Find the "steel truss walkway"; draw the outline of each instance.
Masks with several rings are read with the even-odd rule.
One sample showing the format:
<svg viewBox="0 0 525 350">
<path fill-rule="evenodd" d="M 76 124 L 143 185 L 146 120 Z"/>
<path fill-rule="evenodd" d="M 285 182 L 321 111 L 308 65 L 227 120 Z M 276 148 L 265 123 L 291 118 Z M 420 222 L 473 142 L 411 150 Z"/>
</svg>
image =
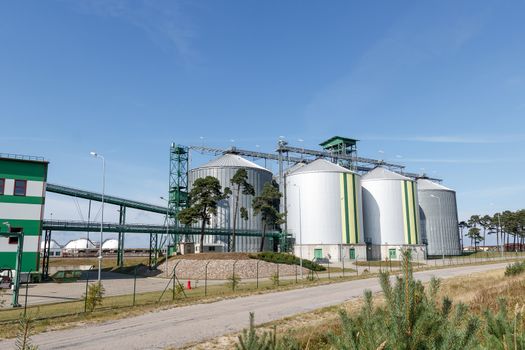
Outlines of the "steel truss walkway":
<svg viewBox="0 0 525 350">
<path fill-rule="evenodd" d="M 200 234 L 200 228 L 187 228 L 169 227 L 167 231 L 166 225 L 131 224 L 103 223 L 103 232 L 112 232 L 117 233 L 121 232 L 126 233 L 159 234 L 175 234 L 182 235 L 187 234 L 196 235 Z M 79 221 L 45 220 L 43 223 L 43 230 L 58 231 L 81 232 L 89 231 L 96 232 L 100 230 L 100 223 L 93 222 Z M 231 230 L 227 229 L 222 229 L 206 228 L 205 235 L 226 236 L 231 236 Z M 262 231 L 248 230 L 237 230 L 235 236 L 259 237 L 262 235 Z M 266 237 L 273 238 L 280 238 L 282 234 L 276 231 L 270 231 L 265 234 Z"/>
<path fill-rule="evenodd" d="M 168 208 L 156 205 L 141 202 L 122 198 L 113 196 L 104 195 L 104 202 L 110 204 L 121 206 L 123 207 L 136 209 L 166 215 Z M 102 200 L 102 194 L 94 192 L 63 186 L 49 183 L 46 186 L 46 191 L 59 194 L 96 201 L 101 202 Z"/>
<path fill-rule="evenodd" d="M 159 243 L 159 235 L 163 236 L 167 234 L 174 235 L 200 235 L 200 229 L 188 227 L 181 228 L 171 226 L 167 229 L 165 225 L 104 223 L 102 226 L 104 232 L 108 232 L 119 233 L 119 245 L 117 254 L 122 256 L 120 261 L 123 261 L 123 253 L 124 249 L 120 242 L 120 236 L 126 233 L 149 234 L 149 264 L 150 268 L 154 268 L 158 264 L 160 250 Z M 100 230 L 100 223 L 83 221 L 43 220 L 43 229 L 45 232 L 45 239 L 47 251 L 47 256 L 45 248 L 42 266 L 42 274 L 44 278 L 48 278 L 49 262 L 49 243 L 51 240 L 51 231 L 81 232 L 96 232 Z M 287 234 L 275 231 L 265 232 L 265 237 L 271 239 L 283 242 L 290 238 Z M 221 229 L 207 228 L 204 235 L 221 236 L 231 236 L 231 229 Z M 236 232 L 236 236 L 241 237 L 261 237 L 263 232 L 252 230 L 240 230 Z"/>
</svg>

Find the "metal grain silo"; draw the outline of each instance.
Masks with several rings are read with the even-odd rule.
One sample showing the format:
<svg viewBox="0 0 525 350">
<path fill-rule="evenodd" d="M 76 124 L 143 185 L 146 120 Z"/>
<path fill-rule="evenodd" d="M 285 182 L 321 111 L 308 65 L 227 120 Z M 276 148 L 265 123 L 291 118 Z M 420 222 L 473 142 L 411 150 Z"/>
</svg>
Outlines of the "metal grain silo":
<svg viewBox="0 0 525 350">
<path fill-rule="evenodd" d="M 248 176 L 248 182 L 255 188 L 255 195 L 260 194 L 265 183 L 272 181 L 272 173 L 268 170 L 235 154 L 224 154 L 224 155 L 209 162 L 199 167 L 190 170 L 188 180 L 188 186 L 191 189 L 196 178 L 203 178 L 207 176 L 212 176 L 218 179 L 222 187 L 231 187 L 230 181 L 238 169 L 246 168 Z M 260 216 L 254 217 L 253 214 L 252 204 L 253 196 L 245 195 L 241 194 L 239 200 L 239 207 L 245 207 L 248 212 L 249 220 L 243 220 L 237 217 L 237 231 L 250 230 L 262 231 L 263 226 Z M 210 227 L 214 228 L 231 229 L 233 225 L 233 199 L 231 198 L 220 202 L 217 214 L 212 217 Z M 243 252 L 254 252 L 259 250 L 260 241 L 260 237 L 246 237 L 236 236 L 236 251 Z M 205 244 L 222 244 L 225 252 L 228 250 L 228 236 L 205 236 Z M 266 239 L 267 247 L 270 247 L 270 240 Z"/>
<path fill-rule="evenodd" d="M 455 191 L 427 179 L 418 179 L 417 183 L 421 225 L 422 240 L 427 242 L 427 249 L 428 255 L 461 255 L 461 250 L 458 223 L 456 196 Z"/>
<path fill-rule="evenodd" d="M 286 178 L 287 204 L 287 223 L 288 232 L 292 234 L 295 240 L 295 253 L 309 259 L 316 258 L 326 258 L 338 260 L 342 257 L 354 259 L 358 258 L 362 259 L 366 257 L 366 248 L 363 235 L 360 176 L 345 168 L 322 159 L 318 159 L 307 165 L 303 166 L 288 174 Z"/>
<path fill-rule="evenodd" d="M 417 187 L 415 181 L 382 167 L 377 167 L 362 177 L 363 204 L 365 239 L 371 245 L 370 258 L 379 259 L 400 259 L 400 249 L 413 248 L 413 256 L 417 258 L 425 253 L 420 237 L 419 212 L 417 194 Z"/>
</svg>

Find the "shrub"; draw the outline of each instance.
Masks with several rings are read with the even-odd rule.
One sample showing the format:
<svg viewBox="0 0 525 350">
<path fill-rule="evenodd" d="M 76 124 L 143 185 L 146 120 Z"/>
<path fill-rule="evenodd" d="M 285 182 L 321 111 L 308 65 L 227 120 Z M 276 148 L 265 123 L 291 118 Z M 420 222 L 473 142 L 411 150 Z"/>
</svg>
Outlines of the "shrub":
<svg viewBox="0 0 525 350">
<path fill-rule="evenodd" d="M 294 265 L 300 265 L 300 258 L 288 253 L 270 252 L 260 252 L 262 253 L 252 254 L 249 256 L 254 259 L 259 259 L 268 262 L 281 264 Z M 312 271 L 325 271 L 326 269 L 325 267 L 310 260 L 302 259 L 302 263 L 303 267 Z"/>
<path fill-rule="evenodd" d="M 97 282 L 90 285 L 87 292 L 87 295 L 83 296 L 85 297 L 86 309 L 89 312 L 93 312 L 97 306 L 101 305 L 103 300 L 103 297 L 105 293 L 105 290 L 101 282 Z"/>
<path fill-rule="evenodd" d="M 238 342 L 236 345 L 236 350 L 299 350 L 300 346 L 294 340 L 289 337 L 285 337 L 284 339 L 278 339 L 277 336 L 276 327 L 274 326 L 272 332 L 264 332 L 260 335 L 257 334 L 254 323 L 254 314 L 252 311 L 249 315 L 249 328 L 243 330 L 242 334 L 238 336 Z"/>
<path fill-rule="evenodd" d="M 509 265 L 507 265 L 505 272 L 505 276 L 514 276 L 522 273 L 525 272 L 525 261 L 521 262 L 517 262 Z"/>
<path fill-rule="evenodd" d="M 232 290 L 235 290 L 240 283 L 241 279 L 237 274 L 232 274 L 228 279 L 229 282 L 228 283 Z"/>
<path fill-rule="evenodd" d="M 361 349 L 365 350 L 388 349 L 396 350 L 407 349 L 449 349 L 454 350 L 471 349 L 475 340 L 475 333 L 478 328 L 478 318 L 468 317 L 466 305 L 458 304 L 453 311 L 451 300 L 445 298 L 438 304 L 436 297 L 439 286 L 439 280 L 433 278 L 426 292 L 421 282 L 413 279 L 409 252 L 403 252 L 403 274 L 392 283 L 388 273 L 381 273 L 380 278 L 381 285 L 385 298 L 385 307 L 375 308 L 371 291 L 365 291 L 365 303 L 360 312 L 355 318 L 350 318 L 345 311 L 340 311 L 341 327 L 340 334 L 329 334 L 329 341 L 333 349 Z"/>
<path fill-rule="evenodd" d="M 28 316 L 20 316 L 19 323 L 15 343 L 15 350 L 37 350 L 38 346 L 32 344 L 30 339 L 33 332 L 33 323 L 32 325 L 33 319 Z"/>
<path fill-rule="evenodd" d="M 280 277 L 278 273 L 274 273 L 270 278 L 273 283 L 274 286 L 278 286 L 279 284 Z"/>
</svg>

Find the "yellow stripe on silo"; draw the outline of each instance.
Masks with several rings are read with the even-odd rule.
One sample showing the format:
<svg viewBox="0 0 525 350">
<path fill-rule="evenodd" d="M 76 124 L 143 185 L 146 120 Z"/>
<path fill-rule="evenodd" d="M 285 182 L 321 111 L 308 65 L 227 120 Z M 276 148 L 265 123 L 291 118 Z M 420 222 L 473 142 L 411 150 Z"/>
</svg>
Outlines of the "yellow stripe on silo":
<svg viewBox="0 0 525 350">
<path fill-rule="evenodd" d="M 360 192 L 358 181 L 356 181 L 356 175 L 354 174 L 352 175 L 354 184 L 353 188 L 354 190 L 353 194 L 354 210 L 354 217 L 355 237 L 356 243 L 357 245 L 360 241 L 361 235 L 361 221 L 362 219 L 360 213 L 361 213 L 360 208 L 360 204 L 358 200 L 358 195 Z"/>
<path fill-rule="evenodd" d="M 353 174 L 345 174 L 347 184 L 346 188 L 347 188 L 346 196 L 347 206 L 347 228 L 349 241 L 347 243 L 353 244 L 357 243 L 355 237 L 356 232 L 355 231 L 355 215 L 354 192 L 355 182 Z"/>
<path fill-rule="evenodd" d="M 409 231 L 410 238 L 409 242 L 412 244 L 416 244 L 417 240 L 416 234 L 415 217 L 416 217 L 414 205 L 414 195 L 413 182 L 409 181 L 406 181 L 407 185 L 408 193 L 407 193 L 409 213 L 409 217 L 408 219 L 410 223 L 410 233 Z"/>
</svg>

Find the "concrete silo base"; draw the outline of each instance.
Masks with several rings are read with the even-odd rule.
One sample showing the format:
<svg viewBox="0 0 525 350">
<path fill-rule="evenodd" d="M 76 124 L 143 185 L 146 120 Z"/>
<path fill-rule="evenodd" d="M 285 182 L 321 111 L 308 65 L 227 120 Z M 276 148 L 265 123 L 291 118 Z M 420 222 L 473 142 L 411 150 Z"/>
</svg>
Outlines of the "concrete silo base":
<svg viewBox="0 0 525 350">
<path fill-rule="evenodd" d="M 385 244 L 379 245 L 375 244 L 371 244 L 368 248 L 368 260 L 402 260 L 402 252 L 405 250 L 412 250 L 412 261 L 422 261 L 426 259 L 427 254 L 425 245 L 403 245 Z"/>
<path fill-rule="evenodd" d="M 367 261 L 367 248 L 366 244 L 306 244 L 300 245 L 296 244 L 294 247 L 294 255 L 300 257 L 302 252 L 302 258 L 310 260 L 319 259 L 327 259 L 331 262 L 338 262 L 343 260 L 348 261 L 353 261 L 357 260 L 362 261 Z"/>
</svg>

